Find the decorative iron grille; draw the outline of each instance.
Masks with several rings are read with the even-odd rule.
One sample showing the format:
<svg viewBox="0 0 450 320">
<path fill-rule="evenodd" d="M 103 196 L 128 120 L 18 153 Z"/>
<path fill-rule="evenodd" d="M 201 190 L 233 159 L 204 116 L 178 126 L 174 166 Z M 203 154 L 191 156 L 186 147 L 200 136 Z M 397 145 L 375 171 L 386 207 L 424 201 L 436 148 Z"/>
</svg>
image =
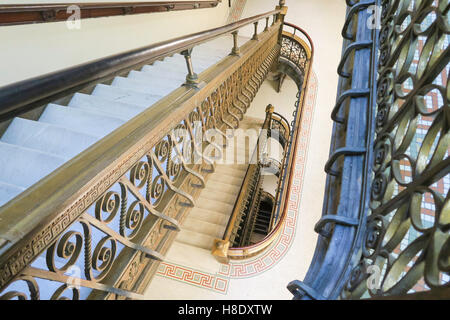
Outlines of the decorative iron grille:
<svg viewBox="0 0 450 320">
<path fill-rule="evenodd" d="M 347 15 L 342 33 L 344 40 L 342 59 L 337 71 L 340 76 L 337 102 L 332 114 L 334 125 L 329 160 L 325 168 L 328 174 L 325 194 L 323 216 L 314 229 L 320 234 L 312 263 L 304 281 L 293 281 L 287 286 L 296 299 L 354 299 L 389 296 L 398 297 L 425 289 L 431 296 L 449 285 L 450 258 L 450 220 L 449 187 L 450 183 L 449 136 L 450 115 L 448 103 L 450 98 L 448 81 L 450 52 L 448 47 L 449 35 L 449 1 L 380 0 L 374 1 L 347 1 Z"/>
<path fill-rule="evenodd" d="M 448 75 L 450 70 L 449 33 L 449 1 L 382 1 L 382 26 L 379 39 L 380 55 L 378 69 L 379 74 L 377 95 L 376 138 L 373 145 L 374 159 L 372 164 L 374 178 L 371 187 L 371 198 L 362 250 L 362 259 L 353 271 L 342 295 L 343 299 L 385 295 L 398 295 L 448 286 L 450 278 L 450 207 L 449 188 L 450 184 L 449 133 L 450 120 Z"/>
</svg>

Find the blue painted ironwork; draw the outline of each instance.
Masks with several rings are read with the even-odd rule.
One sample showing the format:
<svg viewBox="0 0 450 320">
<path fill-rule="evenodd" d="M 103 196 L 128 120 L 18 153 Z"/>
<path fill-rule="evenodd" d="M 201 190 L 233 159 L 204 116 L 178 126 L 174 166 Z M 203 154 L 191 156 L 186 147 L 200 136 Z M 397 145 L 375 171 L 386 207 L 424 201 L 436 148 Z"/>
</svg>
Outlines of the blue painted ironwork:
<svg viewBox="0 0 450 320">
<path fill-rule="evenodd" d="M 375 73 L 373 67 L 377 65 L 376 46 L 379 30 L 367 28 L 367 22 L 371 15 L 366 8 L 375 4 L 375 1 L 347 1 L 348 8 L 342 34 L 344 38 L 342 60 L 339 66 L 339 80 L 337 102 L 332 115 L 334 122 L 332 140 L 330 150 L 330 159 L 325 167 L 328 172 L 322 218 L 314 228 L 320 235 L 311 265 L 303 281 L 294 280 L 287 287 L 294 295 L 294 299 L 337 299 L 347 280 L 353 267 L 360 257 L 361 241 L 365 226 L 365 214 L 369 205 L 368 186 L 371 180 L 370 167 L 372 156 L 371 148 L 374 131 L 373 117 L 375 105 L 373 101 L 376 91 Z M 333 164 L 340 165 L 339 174 L 330 168 Z M 352 71 L 344 71 L 346 66 Z"/>
</svg>

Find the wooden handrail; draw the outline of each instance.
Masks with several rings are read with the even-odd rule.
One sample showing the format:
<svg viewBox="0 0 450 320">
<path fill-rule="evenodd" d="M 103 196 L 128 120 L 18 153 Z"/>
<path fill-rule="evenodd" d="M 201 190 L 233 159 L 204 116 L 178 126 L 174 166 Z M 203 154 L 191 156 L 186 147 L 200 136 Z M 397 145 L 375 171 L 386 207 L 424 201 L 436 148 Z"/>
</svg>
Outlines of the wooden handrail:
<svg viewBox="0 0 450 320">
<path fill-rule="evenodd" d="M 311 53 L 311 60 L 314 52 L 314 44 L 311 38 L 307 32 L 305 30 L 298 26 L 294 24 L 286 22 L 283 23 L 283 24 L 297 30 L 307 38 L 308 42 L 309 48 L 306 47 L 305 49 L 309 49 Z"/>
<path fill-rule="evenodd" d="M 22 4 L 0 5 L 0 26 L 17 25 L 65 21 L 73 15 L 73 5 L 80 9 L 79 19 L 96 18 L 114 16 L 162 12 L 208 8 L 216 7 L 222 0 L 212 0 L 210 1 L 172 1 L 150 2 L 104 2 L 57 4 Z"/>
<path fill-rule="evenodd" d="M 274 209 L 281 213 L 279 220 L 275 221 L 275 225 L 264 239 L 255 244 L 249 246 L 234 248 L 229 247 L 225 242 L 219 243 L 216 240 L 215 244 L 221 245 L 222 249 L 226 248 L 227 252 L 226 256 L 221 259 L 226 262 L 230 258 L 245 258 L 260 252 L 269 246 L 278 236 L 281 232 L 287 216 L 287 211 L 289 199 L 288 196 L 292 186 L 294 174 L 294 163 L 298 148 L 298 138 L 301 129 L 302 107 L 304 104 L 307 86 L 310 78 L 314 53 L 314 48 L 313 43 L 309 35 L 302 29 L 292 24 L 284 22 L 284 24 L 297 29 L 300 32 L 305 35 L 309 43 L 310 57 L 307 65 L 306 76 L 301 89 L 301 92 L 298 103 L 299 108 L 297 111 L 294 121 L 294 127 L 292 128 L 289 154 L 284 159 L 283 167 L 286 163 L 286 168 L 283 173 L 285 175 L 284 180 L 282 185 L 277 188 L 277 192 L 275 204 L 280 203 L 279 207 Z M 287 186 L 284 182 L 287 181 Z"/>
</svg>

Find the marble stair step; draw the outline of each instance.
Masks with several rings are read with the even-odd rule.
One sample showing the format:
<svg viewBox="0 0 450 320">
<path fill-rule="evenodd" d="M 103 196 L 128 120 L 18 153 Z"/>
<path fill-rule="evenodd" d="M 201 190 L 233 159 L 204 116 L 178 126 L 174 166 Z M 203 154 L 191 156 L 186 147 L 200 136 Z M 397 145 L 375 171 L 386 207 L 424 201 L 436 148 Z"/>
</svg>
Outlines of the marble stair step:
<svg viewBox="0 0 450 320">
<path fill-rule="evenodd" d="M 145 110 L 145 108 L 136 105 L 119 102 L 115 102 L 101 97 L 89 95 L 78 93 L 76 93 L 71 100 L 68 106 L 72 107 L 85 109 L 90 110 L 94 110 L 98 112 L 103 113 L 108 116 L 109 115 L 119 118 L 125 121 L 129 120 Z"/>
<path fill-rule="evenodd" d="M 236 177 L 230 176 L 226 174 L 223 174 L 215 172 L 215 173 L 210 176 L 209 179 L 208 184 L 210 180 L 211 181 L 215 181 L 220 183 L 224 183 L 224 182 L 231 185 L 238 186 L 240 187 L 242 183 L 243 177 Z"/>
<path fill-rule="evenodd" d="M 209 192 L 209 190 L 202 190 L 200 197 L 206 199 L 210 201 L 214 201 L 218 202 L 217 205 L 225 204 L 229 204 L 234 205 L 237 195 L 223 192 L 219 191 L 221 190 L 212 191 L 214 192 Z"/>
<path fill-rule="evenodd" d="M 222 214 L 216 211 L 214 211 L 208 210 L 197 207 L 193 209 L 192 209 L 188 217 L 189 217 L 219 225 L 226 226 L 228 222 L 230 217 L 228 215 Z"/>
<path fill-rule="evenodd" d="M 166 83 L 164 82 L 149 84 L 145 81 L 127 78 L 118 76 L 119 77 L 115 77 L 111 84 L 111 86 L 139 92 L 147 94 L 158 94 L 163 96 L 167 95 L 179 87 L 179 85 L 175 85 L 171 83 Z"/>
<path fill-rule="evenodd" d="M 240 188 L 240 186 L 232 185 L 233 184 L 228 184 L 224 182 L 211 181 L 209 182 L 208 182 L 205 188 L 202 192 L 208 192 L 206 193 L 215 192 L 221 192 L 233 195 L 235 195 L 239 192 Z"/>
<path fill-rule="evenodd" d="M 126 122 L 121 119 L 106 115 L 90 110 L 61 106 L 53 104 L 49 104 L 45 109 L 38 121 L 58 125 L 63 124 L 66 128 L 79 131 L 89 135 L 95 136 L 100 138 L 108 134 Z"/>
<path fill-rule="evenodd" d="M 148 108 L 162 98 L 164 96 L 157 94 L 149 94 L 141 92 L 136 91 L 131 89 L 125 89 L 114 86 L 106 85 L 102 84 L 98 84 L 94 89 L 92 93 L 93 96 L 97 96 L 105 98 L 115 102 L 119 102 L 136 105 L 144 108 Z"/>
<path fill-rule="evenodd" d="M 188 216 L 188 217 L 183 223 L 182 229 L 183 228 L 197 233 L 204 234 L 205 234 L 215 238 L 222 238 L 224 232 L 226 227 L 226 225 L 221 225 L 197 219 L 190 216 Z"/>
<path fill-rule="evenodd" d="M 202 208 L 202 209 L 216 212 L 227 215 L 230 215 L 233 209 L 234 205 L 235 204 L 220 203 L 218 206 L 218 203 L 207 198 L 205 198 L 199 197 L 197 201 L 196 200 L 197 206 L 197 207 Z"/>
<path fill-rule="evenodd" d="M 20 187 L 27 188 L 37 182 L 43 177 L 49 174 L 64 163 L 66 159 L 43 152 L 11 144 L 0 142 L 0 154 L 2 155 L 0 158 L 0 181 Z"/>
<path fill-rule="evenodd" d="M 201 233 L 199 233 L 185 229 L 182 229 L 178 234 L 176 240 L 179 242 L 196 247 L 208 250 L 211 250 L 213 243 L 213 242 L 215 238 L 211 236 Z"/>
<path fill-rule="evenodd" d="M 10 125 L 5 133 L 0 140 L 3 142 L 36 150 L 67 159 L 71 159 L 94 143 L 98 138 L 81 132 L 73 131 L 59 125 L 50 124 L 21 118 L 15 118 Z"/>
<path fill-rule="evenodd" d="M 13 198 L 25 190 L 25 188 L 0 181 L 0 207 Z"/>
</svg>

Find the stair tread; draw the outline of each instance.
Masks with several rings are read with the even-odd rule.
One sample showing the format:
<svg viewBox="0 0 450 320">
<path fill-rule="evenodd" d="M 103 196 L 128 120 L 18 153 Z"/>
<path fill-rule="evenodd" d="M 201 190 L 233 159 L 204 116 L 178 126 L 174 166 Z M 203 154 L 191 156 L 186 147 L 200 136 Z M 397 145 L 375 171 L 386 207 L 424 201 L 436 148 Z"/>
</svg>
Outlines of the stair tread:
<svg viewBox="0 0 450 320">
<path fill-rule="evenodd" d="M 223 178 L 223 175 L 217 174 L 212 174 L 209 178 L 209 180 L 214 181 L 220 182 L 221 183 L 225 183 L 237 186 L 241 187 L 240 186 L 242 185 L 242 180 L 244 180 L 240 177 L 236 177 L 226 176 L 225 179 L 221 179 Z"/>
<path fill-rule="evenodd" d="M 0 181 L 0 207 L 7 202 L 25 190 L 25 188 Z"/>
<path fill-rule="evenodd" d="M 27 188 L 43 178 L 65 162 L 65 159 L 39 151 L 28 148 L 2 142 L 0 142 L 0 154 L 3 154 L 0 158 L 0 180 L 17 186 Z"/>
<path fill-rule="evenodd" d="M 198 201 L 202 202 L 202 199 L 205 199 L 205 201 L 214 201 L 218 202 L 219 205 L 223 204 L 234 205 L 237 195 L 237 194 L 226 193 L 222 192 L 218 193 L 219 192 L 208 192 L 210 191 L 204 189 L 201 193 Z"/>
<path fill-rule="evenodd" d="M 74 131 L 57 125 L 20 118 L 15 118 L 9 126 L 0 140 L 7 143 L 18 145 L 32 149 L 34 149 L 61 157 L 68 159 L 72 158 L 93 144 L 98 138 L 81 132 Z M 71 140 L 71 144 L 66 142 Z"/>
<path fill-rule="evenodd" d="M 68 128 L 78 130 L 88 134 L 101 138 L 114 130 L 125 122 L 121 119 L 103 115 L 99 113 L 89 110 L 61 106 L 54 104 L 49 104 L 44 111 L 39 119 L 39 122 L 43 122 L 55 124 L 59 124 L 63 123 Z"/>
<path fill-rule="evenodd" d="M 162 81 L 164 84 L 169 86 L 178 87 L 182 85 L 185 81 L 185 75 L 181 75 L 180 73 L 171 73 L 171 76 L 166 78 L 162 78 L 158 75 L 157 77 L 148 72 L 144 72 L 133 70 L 128 74 L 128 79 L 133 79 L 137 81 L 142 81 L 149 85 L 160 85 Z"/>
<path fill-rule="evenodd" d="M 196 219 L 205 221 L 221 225 L 225 225 L 227 224 L 230 217 L 228 215 L 218 212 L 211 210 L 203 209 L 199 207 L 195 207 L 197 208 L 193 208 L 188 217 L 191 217 Z"/>
<path fill-rule="evenodd" d="M 98 96 L 106 98 L 116 102 L 121 102 L 129 104 L 134 104 L 146 108 L 152 105 L 162 98 L 164 96 L 157 94 L 149 94 L 141 92 L 136 91 L 131 89 L 124 89 L 124 88 L 109 86 L 111 85 L 97 84 L 92 93 L 93 96 Z"/>
<path fill-rule="evenodd" d="M 182 228 L 199 233 L 208 235 L 215 238 L 221 238 L 226 228 L 226 224 L 222 225 L 198 219 L 190 215 L 184 220 Z"/>
<path fill-rule="evenodd" d="M 208 192 L 221 192 L 231 194 L 235 194 L 240 191 L 240 187 L 235 185 L 217 182 L 215 181 L 211 181 L 211 183 L 207 183 L 207 184 L 204 190 Z"/>
<path fill-rule="evenodd" d="M 173 84 L 161 82 L 156 84 L 156 83 L 149 84 L 145 81 L 127 78 L 118 76 L 114 78 L 113 82 L 110 84 L 114 87 L 117 87 L 126 89 L 130 89 L 135 91 L 144 93 L 149 94 L 155 94 L 157 93 L 165 96 L 179 87 L 181 84 L 177 86 Z"/>
<path fill-rule="evenodd" d="M 201 201 L 199 197 L 200 200 L 197 201 L 197 206 L 204 209 L 209 210 L 215 210 L 222 213 L 223 214 L 231 214 L 234 204 L 230 204 L 224 203 L 223 202 L 217 203 L 214 201 L 210 201 L 209 199 L 205 201 Z"/>
<path fill-rule="evenodd" d="M 97 96 L 88 95 L 79 93 L 76 93 L 71 100 L 68 106 L 72 107 L 76 107 L 95 111 L 123 119 L 123 120 L 127 121 L 134 117 L 143 111 L 145 108 L 137 106 L 132 104 L 128 104 L 121 102 L 117 102 L 113 101 Z"/>
<path fill-rule="evenodd" d="M 191 231 L 186 229 L 182 229 L 178 234 L 176 240 L 180 242 L 202 248 L 207 250 L 211 250 L 215 238 L 211 236 Z"/>
<path fill-rule="evenodd" d="M 217 166 L 215 171 L 214 174 L 224 174 L 231 175 L 237 177 L 242 177 L 245 175 L 246 171 L 246 169 L 232 168 L 231 166 L 229 167 L 223 167 Z"/>
</svg>

